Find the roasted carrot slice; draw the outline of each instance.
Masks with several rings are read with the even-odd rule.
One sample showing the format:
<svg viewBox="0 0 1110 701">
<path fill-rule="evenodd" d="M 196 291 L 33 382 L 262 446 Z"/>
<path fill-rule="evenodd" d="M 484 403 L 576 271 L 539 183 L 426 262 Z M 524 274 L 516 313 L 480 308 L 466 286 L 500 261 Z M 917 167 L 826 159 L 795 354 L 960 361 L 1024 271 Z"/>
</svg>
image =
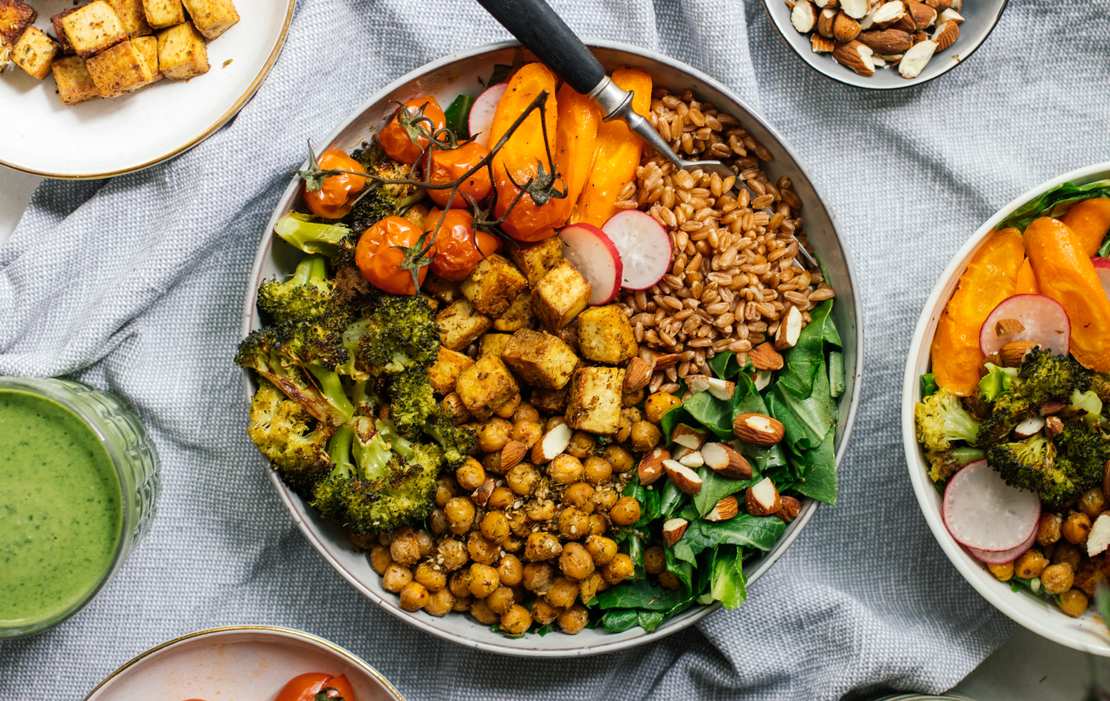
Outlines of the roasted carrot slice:
<svg viewBox="0 0 1110 701">
<path fill-rule="evenodd" d="M 1039 294 L 1039 288 L 1036 277 L 1031 264 L 1028 258 L 1026 258 L 1019 269 L 1015 281 L 1015 294 Z"/>
<path fill-rule="evenodd" d="M 1076 235 L 1081 250 L 1089 257 L 1095 256 L 1110 229 L 1110 198 L 1103 197 L 1086 200 L 1074 204 L 1061 219 Z"/>
<path fill-rule="evenodd" d="M 558 90 L 557 159 L 568 195 L 560 203 L 563 213 L 561 225 L 567 220 L 585 186 L 593 165 L 601 120 L 600 106 L 593 100 L 573 90 L 568 84 L 564 83 Z"/>
</svg>

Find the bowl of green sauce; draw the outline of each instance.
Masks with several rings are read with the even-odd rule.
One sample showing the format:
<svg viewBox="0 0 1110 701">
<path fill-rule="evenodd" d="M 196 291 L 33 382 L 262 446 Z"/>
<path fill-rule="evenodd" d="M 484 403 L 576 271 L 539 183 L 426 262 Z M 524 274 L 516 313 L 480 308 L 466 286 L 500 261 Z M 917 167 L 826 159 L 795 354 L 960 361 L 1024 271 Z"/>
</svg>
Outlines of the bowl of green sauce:
<svg viewBox="0 0 1110 701">
<path fill-rule="evenodd" d="M 96 594 L 139 541 L 151 522 L 159 487 L 157 455 L 135 412 L 119 398 L 67 380 L 0 377 L 0 639 L 29 635 L 50 628 L 76 613 Z"/>
</svg>

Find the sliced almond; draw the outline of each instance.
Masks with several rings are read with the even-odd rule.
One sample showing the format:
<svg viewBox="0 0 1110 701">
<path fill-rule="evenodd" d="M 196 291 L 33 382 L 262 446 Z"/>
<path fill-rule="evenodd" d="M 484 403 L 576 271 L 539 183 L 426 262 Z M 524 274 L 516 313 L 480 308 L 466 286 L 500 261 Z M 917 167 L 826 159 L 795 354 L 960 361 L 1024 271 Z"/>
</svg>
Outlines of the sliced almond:
<svg viewBox="0 0 1110 701">
<path fill-rule="evenodd" d="M 624 393 L 629 393 L 639 391 L 649 384 L 653 370 L 653 365 L 641 357 L 634 357 L 629 362 L 626 368 L 623 389 Z"/>
<path fill-rule="evenodd" d="M 820 9 L 825 9 L 836 8 L 839 4 L 839 0 L 814 0 L 815 5 Z"/>
<path fill-rule="evenodd" d="M 836 14 L 832 24 L 832 28 L 833 36 L 837 42 L 843 43 L 848 42 L 856 38 L 860 32 L 860 25 L 858 21 L 850 17 L 843 12 Z"/>
<path fill-rule="evenodd" d="M 937 52 L 941 52 L 951 47 L 958 40 L 960 33 L 959 23 L 950 21 L 943 21 L 932 35 L 932 40 L 936 42 L 937 46 Z"/>
<path fill-rule="evenodd" d="M 813 33 L 811 36 L 811 48 L 813 52 L 820 54 L 830 53 L 836 48 L 836 42 L 832 39 L 821 35 L 817 33 Z"/>
<path fill-rule="evenodd" d="M 924 0 L 925 3 L 939 12 L 941 12 L 952 7 L 954 1 L 950 0 Z"/>
<path fill-rule="evenodd" d="M 1064 428 L 1063 421 L 1057 416 L 1052 415 L 1044 418 L 1045 423 L 1044 427 L 1046 435 L 1053 438 L 1063 432 Z"/>
<path fill-rule="evenodd" d="M 654 369 L 665 369 L 674 365 L 679 361 L 680 353 L 669 353 L 667 354 L 659 354 L 654 356 Z"/>
<path fill-rule="evenodd" d="M 640 484 L 646 486 L 652 484 L 664 475 L 664 461 L 670 459 L 671 455 L 666 449 L 657 447 L 642 457 L 637 468 L 637 474 Z"/>
<path fill-rule="evenodd" d="M 778 512 L 779 517 L 783 519 L 787 524 L 796 519 L 800 512 L 801 508 L 801 503 L 797 498 L 790 496 L 780 496 L 781 507 Z"/>
<path fill-rule="evenodd" d="M 898 29 L 888 28 L 890 29 L 872 30 L 860 33 L 859 40 L 874 50 L 876 54 L 894 54 L 906 52 L 913 44 L 913 38 L 911 34 Z"/>
<path fill-rule="evenodd" d="M 663 524 L 662 529 L 662 533 L 664 541 L 668 546 L 672 546 L 680 540 L 686 531 L 689 525 L 686 519 L 675 517 L 666 520 Z"/>
<path fill-rule="evenodd" d="M 907 9 L 906 14 L 900 19 L 897 22 L 887 25 L 888 28 L 898 29 L 912 34 L 918 29 L 912 16 Z"/>
<path fill-rule="evenodd" d="M 1021 439 L 1029 438 L 1038 433 L 1046 427 L 1046 418 L 1039 416 L 1032 416 L 1020 422 L 1013 430 L 1013 434 L 1017 437 Z"/>
<path fill-rule="evenodd" d="M 754 386 L 758 391 L 762 391 L 768 387 L 773 377 L 773 373 L 769 371 L 760 371 L 755 373 L 753 380 Z"/>
<path fill-rule="evenodd" d="M 781 508 L 781 502 L 779 492 L 770 478 L 764 478 L 747 489 L 746 496 L 746 508 L 749 513 L 756 516 L 766 516 L 776 514 Z"/>
<path fill-rule="evenodd" d="M 874 58 L 878 59 L 882 59 L 886 64 L 896 64 L 900 61 L 903 56 L 900 52 L 895 54 L 876 54 Z"/>
<path fill-rule="evenodd" d="M 737 438 L 746 443 L 761 446 L 769 446 L 777 444 L 784 438 L 785 428 L 783 424 L 772 417 L 762 414 L 750 412 L 737 415 L 733 421 L 733 432 Z"/>
<path fill-rule="evenodd" d="M 872 20 L 874 25 L 881 28 L 894 24 L 901 20 L 907 13 L 906 7 L 901 0 L 892 0 L 882 4 L 872 14 Z"/>
<path fill-rule="evenodd" d="M 775 346 L 779 351 L 794 347 L 797 343 L 804 325 L 804 319 L 802 313 L 797 307 L 793 305 L 787 308 L 785 316 L 781 321 L 775 336 Z"/>
<path fill-rule="evenodd" d="M 1008 367 L 1019 367 L 1022 363 L 1027 353 L 1033 349 L 1037 344 L 1031 341 L 1025 340 L 1016 340 L 1005 343 L 999 350 L 999 359 L 1002 365 Z"/>
<path fill-rule="evenodd" d="M 798 0 L 791 11 L 791 24 L 797 31 L 804 34 L 808 33 L 814 29 L 817 18 L 817 13 L 813 4 L 807 0 Z"/>
<path fill-rule="evenodd" d="M 784 358 L 775 348 L 770 341 L 761 344 L 752 349 L 749 355 L 749 359 L 756 370 L 763 370 L 775 371 L 783 369 L 784 364 Z"/>
<path fill-rule="evenodd" d="M 685 377 L 687 388 L 693 393 L 705 391 L 709 389 L 709 376 L 702 374 L 692 374 Z"/>
<path fill-rule="evenodd" d="M 1039 413 L 1042 416 L 1051 416 L 1057 414 L 1068 406 L 1062 402 L 1056 401 L 1045 402 L 1040 408 Z"/>
<path fill-rule="evenodd" d="M 834 9 L 829 8 L 822 10 L 818 17 L 816 31 L 822 37 L 830 39 L 834 37 L 834 22 L 839 13 Z"/>
<path fill-rule="evenodd" d="M 500 454 L 500 471 L 506 471 L 521 462 L 528 451 L 528 447 L 525 443 L 514 440 L 509 440 L 503 447 Z"/>
<path fill-rule="evenodd" d="M 956 22 L 957 24 L 961 24 L 966 20 L 955 8 L 950 8 L 942 11 L 939 15 L 938 21 L 949 21 Z"/>
<path fill-rule="evenodd" d="M 750 479 L 753 473 L 751 464 L 741 453 L 728 444 L 717 442 L 705 443 L 701 451 L 705 465 L 721 476 L 731 479 Z"/>
<path fill-rule="evenodd" d="M 718 378 L 710 377 L 708 380 L 708 392 L 714 397 L 721 400 L 730 400 L 735 392 L 735 382 L 725 380 Z"/>
<path fill-rule="evenodd" d="M 496 481 L 492 478 L 488 478 L 471 494 L 471 498 L 478 506 L 483 506 L 487 503 L 490 496 L 496 487 Z"/>
<path fill-rule="evenodd" d="M 868 14 L 869 6 L 868 0 L 841 0 L 841 8 L 845 14 L 854 19 L 860 20 Z"/>
<path fill-rule="evenodd" d="M 913 20 L 915 25 L 915 29 L 922 30 L 926 29 L 936 23 L 938 16 L 937 10 L 929 6 L 923 2 L 918 2 L 915 0 L 909 0 L 906 4 L 910 15 Z"/>
<path fill-rule="evenodd" d="M 899 73 L 903 78 L 910 79 L 916 78 L 925 68 L 936 51 L 937 43 L 928 39 L 917 43 L 905 53 L 898 67 Z"/>
<path fill-rule="evenodd" d="M 674 459 L 684 465 L 695 469 L 704 465 L 704 459 L 700 450 L 694 450 L 684 447 L 675 453 Z"/>
<path fill-rule="evenodd" d="M 917 31 L 914 35 L 914 42 L 915 44 L 923 42 L 929 39 L 928 35 L 923 31 Z"/>
<path fill-rule="evenodd" d="M 721 522 L 729 520 L 735 517 L 739 512 L 739 505 L 735 496 L 730 495 L 719 500 L 709 512 L 705 514 L 704 519 L 711 522 Z"/>
<path fill-rule="evenodd" d="M 533 462 L 549 462 L 565 451 L 571 440 L 573 432 L 569 425 L 563 423 L 559 423 L 546 432 L 536 444 L 540 449 L 540 461 L 533 460 Z"/>
<path fill-rule="evenodd" d="M 691 495 L 697 494 L 701 490 L 703 482 L 702 478 L 692 469 L 672 459 L 663 460 L 664 469 L 668 477 L 675 485 L 679 490 L 686 494 Z"/>
<path fill-rule="evenodd" d="M 706 440 L 706 435 L 704 431 L 690 427 L 689 425 L 680 423 L 674 427 L 671 436 L 672 442 L 689 449 L 694 450 L 699 450 Z"/>
<path fill-rule="evenodd" d="M 874 64 L 876 68 L 886 68 L 888 65 L 887 61 L 879 55 L 875 55 L 872 59 Z"/>
<path fill-rule="evenodd" d="M 1018 334 L 1025 330 L 1024 324 L 1019 319 L 1005 318 L 996 322 L 994 330 L 996 335 L 1001 338 Z"/>
<path fill-rule="evenodd" d="M 874 75 L 875 67 L 872 59 L 873 50 L 857 40 L 838 45 L 833 54 L 833 58 L 838 63 L 858 74 L 867 77 Z"/>
</svg>

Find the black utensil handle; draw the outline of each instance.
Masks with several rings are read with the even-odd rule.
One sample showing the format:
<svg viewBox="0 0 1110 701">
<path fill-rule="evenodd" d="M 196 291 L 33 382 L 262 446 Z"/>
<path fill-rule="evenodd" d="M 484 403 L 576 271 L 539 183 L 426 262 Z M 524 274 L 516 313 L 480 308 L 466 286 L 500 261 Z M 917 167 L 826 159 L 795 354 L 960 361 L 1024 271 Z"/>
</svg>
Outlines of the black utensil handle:
<svg viewBox="0 0 1110 701">
<path fill-rule="evenodd" d="M 591 92 L 605 77 L 605 72 L 601 64 L 577 36 L 544 0 L 477 0 L 491 15 L 558 75 L 577 91 L 584 94 Z"/>
</svg>

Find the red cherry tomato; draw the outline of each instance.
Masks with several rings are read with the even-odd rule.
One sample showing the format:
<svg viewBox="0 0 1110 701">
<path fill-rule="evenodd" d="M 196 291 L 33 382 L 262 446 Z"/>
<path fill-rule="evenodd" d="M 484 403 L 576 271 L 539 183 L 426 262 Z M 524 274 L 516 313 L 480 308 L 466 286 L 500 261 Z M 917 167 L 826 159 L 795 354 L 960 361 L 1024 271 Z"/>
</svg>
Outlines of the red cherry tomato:
<svg viewBox="0 0 1110 701">
<path fill-rule="evenodd" d="M 448 210 L 444 216 L 443 210 L 433 209 L 424 217 L 424 231 L 436 231 L 434 251 L 431 267 L 433 273 L 441 278 L 452 281 L 461 281 L 471 273 L 482 259 L 496 252 L 500 246 L 500 241 L 494 236 L 484 231 L 474 231 L 472 215 L 468 211 L 455 209 Z M 444 220 L 440 226 L 441 215 Z"/>
<path fill-rule="evenodd" d="M 349 682 L 344 675 L 336 676 L 319 673 L 306 673 L 291 679 L 280 691 L 275 701 L 315 701 L 318 694 L 324 692 L 327 699 L 337 701 L 357 701 L 354 691 Z"/>
<path fill-rule="evenodd" d="M 516 241 L 531 243 L 549 238 L 555 234 L 555 228 L 560 227 L 564 224 L 569 210 L 563 198 L 551 198 L 542 206 L 536 204 L 530 195 L 526 194 L 516 200 L 520 190 L 513 182 L 506 171 L 495 173 L 494 186 L 498 192 L 495 213 L 498 217 L 506 217 L 500 227 Z M 565 181 L 559 176 L 555 182 L 555 188 L 565 192 Z"/>
<path fill-rule="evenodd" d="M 413 295 L 416 291 L 411 272 L 403 266 L 406 256 L 416 256 L 419 246 L 423 245 L 421 228 L 401 216 L 389 216 L 379 221 L 363 232 L 356 247 L 355 262 L 364 278 L 376 287 L 388 293 L 399 295 Z M 428 265 L 424 264 L 418 271 L 419 280 L 422 284 L 428 273 Z"/>
<path fill-rule="evenodd" d="M 387 156 L 396 161 L 408 164 L 415 163 L 428 145 L 428 136 L 409 132 L 416 130 L 424 134 L 431 134 L 445 126 L 445 115 L 435 98 L 430 96 L 411 98 L 404 102 L 377 136 Z"/>
<path fill-rule="evenodd" d="M 340 219 L 350 212 L 352 199 L 366 186 L 366 178 L 355 175 L 341 174 L 325 177 L 320 188 L 313 191 L 305 190 L 304 199 L 308 208 L 313 214 L 326 219 Z M 366 173 L 365 168 L 339 148 L 329 148 L 318 157 L 317 161 L 321 170 L 342 170 Z"/>
<path fill-rule="evenodd" d="M 432 150 L 430 166 L 427 177 L 428 181 L 433 184 L 453 182 L 479 163 L 489 152 L 488 148 L 476 142 L 472 141 L 454 149 L 446 150 L 437 148 Z M 480 202 L 488 196 L 492 189 L 488 169 L 483 167 L 463 182 L 451 203 L 452 208 L 464 209 L 469 207 L 469 202 Z M 441 207 L 446 206 L 450 195 L 450 189 L 426 189 L 428 196 Z"/>
</svg>

